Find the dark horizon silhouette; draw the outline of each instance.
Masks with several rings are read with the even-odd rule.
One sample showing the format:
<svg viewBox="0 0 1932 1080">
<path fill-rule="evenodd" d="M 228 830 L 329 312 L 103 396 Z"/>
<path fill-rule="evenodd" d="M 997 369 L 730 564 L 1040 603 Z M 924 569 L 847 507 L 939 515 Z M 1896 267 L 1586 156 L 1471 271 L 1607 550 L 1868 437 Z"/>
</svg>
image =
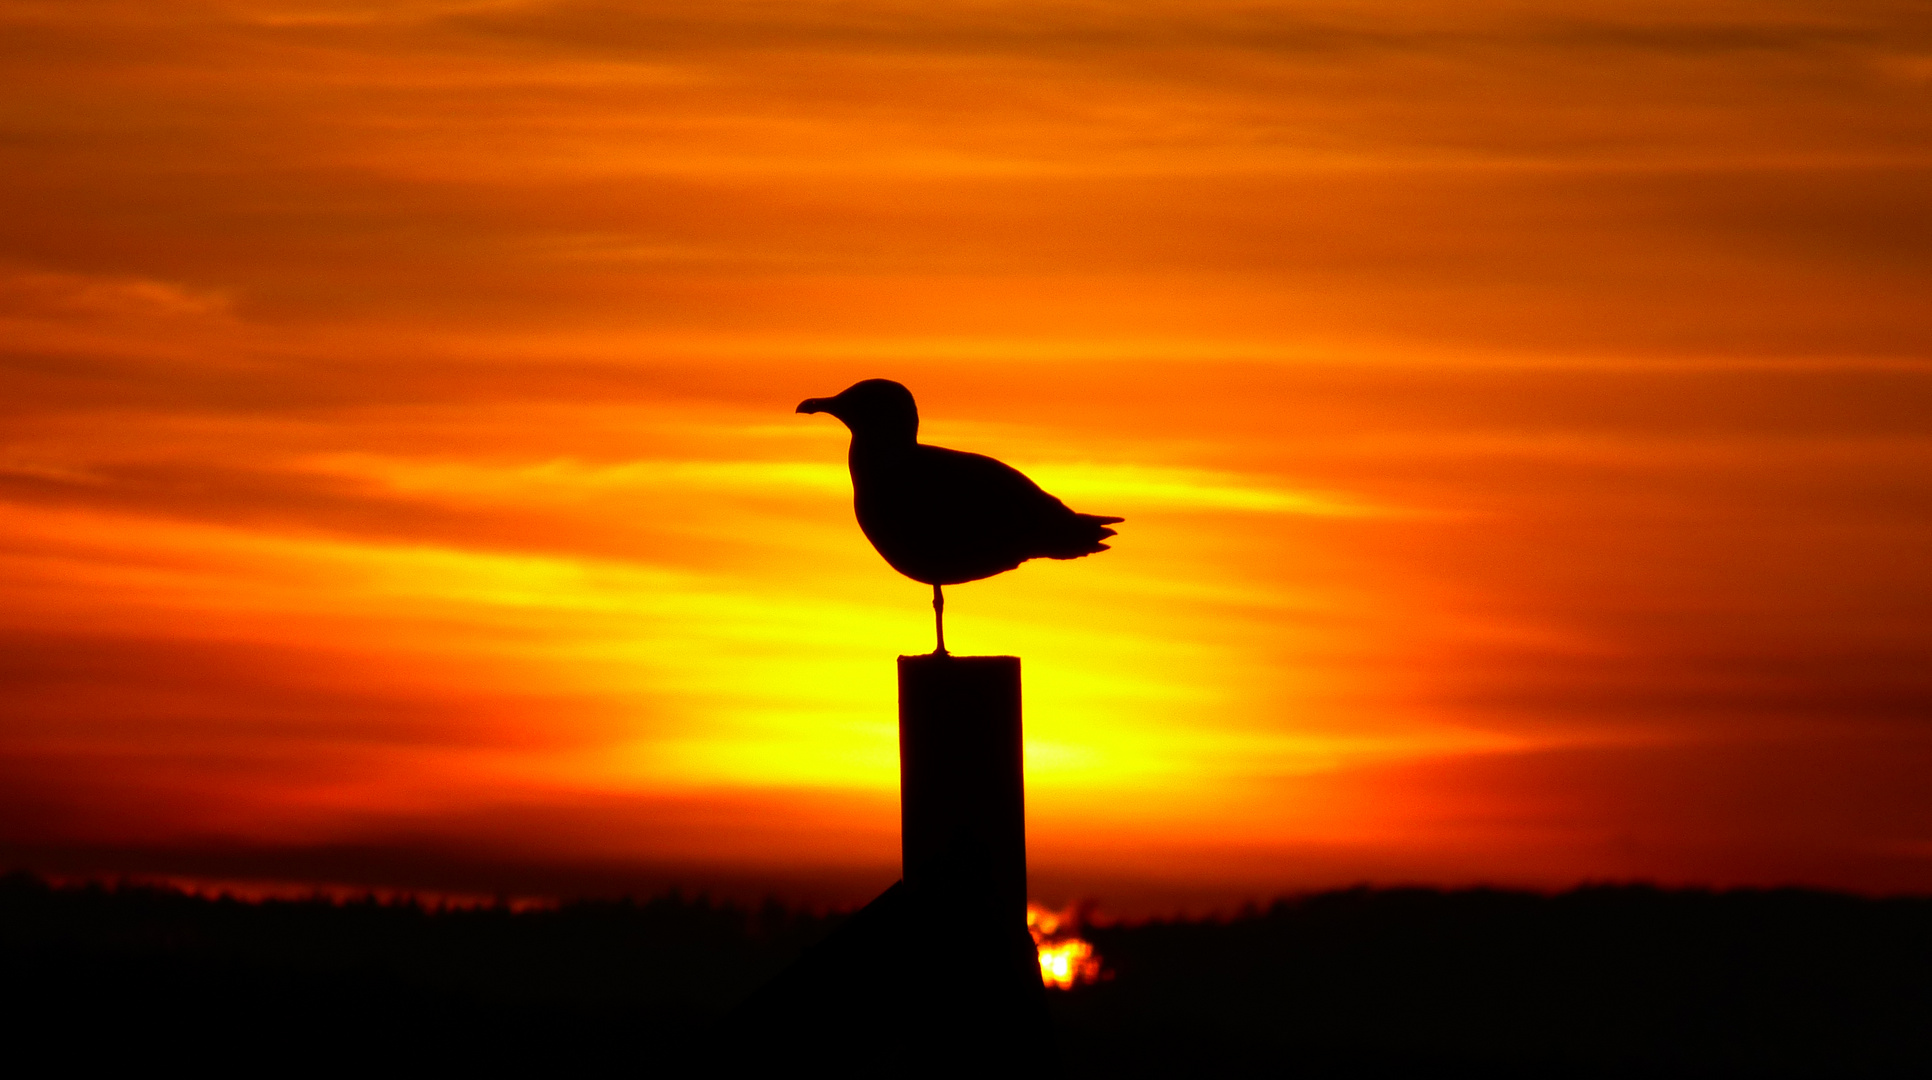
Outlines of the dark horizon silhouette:
<svg viewBox="0 0 1932 1080">
<path fill-rule="evenodd" d="M 1552 895 L 1485 889 L 1361 888 L 1290 897 L 1229 916 L 1086 926 L 1113 976 L 1097 984 L 1047 993 L 1067 1076 L 1284 1075 L 1326 1077 L 1491 1076 L 1900 1076 L 1932 1073 L 1932 897 L 1872 898 L 1802 889 L 1708 891 L 1630 885 L 1583 887 Z M 402 1064 L 552 1071 L 620 1066 L 649 1075 L 719 1074 L 714 1022 L 794 960 L 843 930 L 867 934 L 856 915 L 811 914 L 773 902 L 752 909 L 676 892 L 640 900 L 575 902 L 548 909 L 427 908 L 409 901 L 272 900 L 248 903 L 151 886 L 51 885 L 26 873 L 0 874 L 0 970 L 6 974 L 17 1061 L 51 1053 L 125 1065 L 192 1060 L 211 1070 L 298 1071 L 305 1065 Z M 851 973 L 889 994 L 900 963 L 946 969 L 942 956 L 914 947 Z"/>
<path fill-rule="evenodd" d="M 942 587 L 992 577 L 1033 558 L 1072 559 L 1108 550 L 1105 541 L 1124 518 L 1075 512 L 1017 470 L 991 457 L 917 442 L 918 412 L 912 393 L 902 384 L 886 379 L 866 379 L 829 398 L 810 398 L 797 405 L 797 413 L 827 413 L 843 421 L 852 434 L 849 457 L 856 515 L 862 531 L 885 560 L 902 575 L 932 586 L 938 654 L 945 654 Z"/>
</svg>

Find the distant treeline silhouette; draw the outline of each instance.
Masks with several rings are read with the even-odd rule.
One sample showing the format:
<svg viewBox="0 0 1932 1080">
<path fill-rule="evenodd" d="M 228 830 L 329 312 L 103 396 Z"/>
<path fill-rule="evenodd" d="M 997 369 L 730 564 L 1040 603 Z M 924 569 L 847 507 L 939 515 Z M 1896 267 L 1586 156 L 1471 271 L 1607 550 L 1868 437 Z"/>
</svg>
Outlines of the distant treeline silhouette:
<svg viewBox="0 0 1932 1080">
<path fill-rule="evenodd" d="M 1286 900 L 1230 918 L 1088 927 L 1114 977 L 1051 999 L 1070 1075 L 1336 1076 L 1932 1076 L 1932 899 L 1866 899 L 1805 890 L 1707 892 L 1615 885 L 1548 896 L 1493 890 L 1357 889 Z M 215 899 L 152 886 L 55 886 L 19 872 L 0 879 L 0 957 L 16 1054 L 48 1049 L 93 1062 L 193 1062 L 213 1070 L 285 1071 L 328 1066 L 628 1071 L 673 1076 L 711 1071 L 710 1023 L 842 920 L 771 903 L 750 909 L 677 893 L 639 901 L 582 901 L 549 909 L 431 908 L 409 902 Z"/>
<path fill-rule="evenodd" d="M 752 909 L 674 892 L 644 900 L 582 901 L 518 912 L 504 906 L 430 907 L 411 900 L 270 899 L 252 902 L 137 884 L 55 887 L 28 873 L 0 876 L 0 967 L 17 1036 L 60 1053 L 84 1049 L 90 1061 L 109 1054 L 138 1063 L 174 1060 L 273 1072 L 304 1065 L 507 1069 L 599 1068 L 612 1061 L 682 1067 L 698 1033 L 844 919 L 769 903 Z"/>
<path fill-rule="evenodd" d="M 1115 972 L 1115 979 L 1056 999 L 1062 1046 L 1095 1076 L 1199 1070 L 1198 1075 L 1585 1077 L 1789 1077 L 1932 1076 L 1932 898 L 1870 899 L 1810 890 L 1665 890 L 1644 886 L 1594 886 L 1550 896 L 1500 890 L 1354 889 L 1282 901 L 1226 921 L 1176 921 L 1086 931 Z"/>
</svg>

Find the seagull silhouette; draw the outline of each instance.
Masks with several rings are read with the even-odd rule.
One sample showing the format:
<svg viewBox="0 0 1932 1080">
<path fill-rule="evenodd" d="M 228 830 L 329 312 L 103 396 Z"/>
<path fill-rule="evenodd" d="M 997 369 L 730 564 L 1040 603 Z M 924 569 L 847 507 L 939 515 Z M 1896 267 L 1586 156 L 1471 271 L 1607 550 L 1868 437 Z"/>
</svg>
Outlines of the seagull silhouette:
<svg viewBox="0 0 1932 1080">
<path fill-rule="evenodd" d="M 1109 549 L 1103 541 L 1123 518 L 1076 513 L 1014 468 L 987 456 L 918 443 L 917 406 L 908 388 L 891 380 L 868 378 L 829 398 L 811 398 L 797 405 L 797 413 L 827 413 L 840 419 L 852 432 L 849 459 L 857 520 L 862 530 L 885 560 L 904 576 L 932 585 L 938 655 L 945 655 L 942 586 L 992 577 L 1033 558 L 1073 559 Z"/>
</svg>

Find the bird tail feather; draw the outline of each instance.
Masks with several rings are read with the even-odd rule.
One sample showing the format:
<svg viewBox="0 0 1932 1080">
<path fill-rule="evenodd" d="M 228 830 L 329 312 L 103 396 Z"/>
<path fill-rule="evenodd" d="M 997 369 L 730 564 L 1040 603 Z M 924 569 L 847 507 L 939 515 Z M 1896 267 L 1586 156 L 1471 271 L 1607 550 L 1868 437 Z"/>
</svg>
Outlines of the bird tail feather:
<svg viewBox="0 0 1932 1080">
<path fill-rule="evenodd" d="M 1125 518 L 1075 513 L 1063 538 L 1063 542 L 1047 553 L 1048 557 L 1056 559 L 1070 559 L 1109 550 L 1109 546 L 1101 541 L 1116 534 L 1116 530 L 1105 526 L 1122 522 Z"/>
</svg>

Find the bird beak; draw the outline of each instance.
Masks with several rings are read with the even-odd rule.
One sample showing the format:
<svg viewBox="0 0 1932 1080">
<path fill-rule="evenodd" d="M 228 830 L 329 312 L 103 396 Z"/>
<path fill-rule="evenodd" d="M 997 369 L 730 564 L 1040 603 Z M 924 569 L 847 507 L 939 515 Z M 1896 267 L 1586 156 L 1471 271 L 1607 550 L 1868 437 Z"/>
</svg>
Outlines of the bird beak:
<svg viewBox="0 0 1932 1080">
<path fill-rule="evenodd" d="M 813 414 L 828 411 L 827 406 L 829 399 L 819 398 L 812 398 L 801 402 L 796 409 L 796 413 L 805 414 Z"/>
</svg>

